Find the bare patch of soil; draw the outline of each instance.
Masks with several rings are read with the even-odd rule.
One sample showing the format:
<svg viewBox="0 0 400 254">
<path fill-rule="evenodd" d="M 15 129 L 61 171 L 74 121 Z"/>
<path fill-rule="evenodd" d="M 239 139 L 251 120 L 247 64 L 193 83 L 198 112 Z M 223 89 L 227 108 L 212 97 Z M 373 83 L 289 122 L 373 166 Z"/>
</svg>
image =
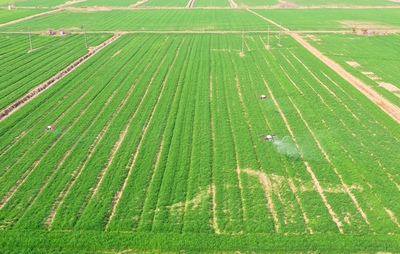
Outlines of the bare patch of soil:
<svg viewBox="0 0 400 254">
<path fill-rule="evenodd" d="M 389 91 L 394 92 L 399 92 L 400 90 L 398 87 L 390 83 L 382 82 L 378 82 L 379 85 L 383 87 Z"/>
<path fill-rule="evenodd" d="M 346 63 L 351 66 L 355 68 L 357 68 L 361 66 L 359 63 L 352 61 L 347 61 Z"/>
</svg>

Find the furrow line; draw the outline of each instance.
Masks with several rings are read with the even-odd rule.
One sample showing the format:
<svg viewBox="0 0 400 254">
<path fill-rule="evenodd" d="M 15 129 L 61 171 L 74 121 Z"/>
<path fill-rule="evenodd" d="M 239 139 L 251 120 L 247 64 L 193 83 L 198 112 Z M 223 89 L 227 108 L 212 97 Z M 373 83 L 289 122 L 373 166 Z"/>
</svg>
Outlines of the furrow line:
<svg viewBox="0 0 400 254">
<path fill-rule="evenodd" d="M 352 193 L 347 185 L 344 181 L 342 176 L 333 165 L 328 154 L 325 151 L 308 124 L 304 119 L 300 111 L 293 101 L 292 101 L 290 97 L 289 98 L 299 115 L 302 120 L 311 134 L 318 147 L 324 155 L 325 158 L 334 171 L 335 173 L 338 177 L 344 190 L 346 193 L 352 200 L 358 211 L 368 225 L 370 225 L 370 223 L 365 213 L 362 209 L 353 193 Z"/>
<path fill-rule="evenodd" d="M 333 169 L 338 176 L 345 191 L 351 198 L 360 214 L 368 225 L 370 225 L 366 215 L 358 203 L 354 195 L 347 186 L 344 182 L 342 176 L 340 175 L 335 167 L 333 167 L 332 162 L 324 150 L 323 153 L 327 159 L 330 165 L 331 164 Z M 315 79 L 332 95 L 345 106 L 348 111 L 359 121 L 358 117 L 354 115 L 354 114 L 340 98 L 324 84 L 315 76 L 307 66 L 291 52 L 291 53 Z M 368 147 L 363 144 L 356 136 L 341 118 L 340 121 L 350 134 L 351 133 L 354 137 L 354 138 L 358 140 L 362 147 L 363 147 L 372 155 L 373 154 Z M 339 115 L 327 104 L 319 93 L 306 81 L 309 86 L 314 92 L 315 94 L 319 96 L 322 102 L 335 116 L 339 118 Z M 400 186 L 387 171 L 383 166 L 377 158 L 376 161 L 383 170 L 387 175 L 390 181 L 395 184 L 400 191 Z M 367 129 L 368 129 L 363 123 L 361 124 Z M 319 142 L 317 143 L 321 150 Z M 284 56 L 289 63 L 290 61 Z M 322 123 L 326 126 L 325 122 Z M 315 138 L 313 133 L 313 137 Z"/>
<path fill-rule="evenodd" d="M 288 178 L 288 184 L 296 199 L 296 201 L 299 205 L 301 212 L 302 210 L 302 214 L 304 221 L 305 221 L 307 230 L 312 234 L 314 233 L 312 229 L 309 225 L 309 218 L 308 218 L 300 199 L 299 195 L 297 193 L 297 189 L 291 178 Z M 262 73 L 258 64 L 256 64 L 256 68 L 257 68 L 260 74 L 264 84 L 267 88 L 270 96 L 273 96 L 272 91 L 271 91 L 267 82 L 265 79 L 264 75 Z M 268 120 L 264 114 L 264 118 L 269 128 L 270 128 L 270 124 Z M 289 171 L 286 165 L 285 168 L 287 175 L 289 175 Z M 285 122 L 286 126 L 288 126 L 287 122 Z M 276 102 L 274 100 L 274 102 L 276 106 Z M 281 114 L 283 113 L 281 112 L 280 112 Z"/>
<path fill-rule="evenodd" d="M 337 215 L 333 210 L 330 204 L 328 203 L 322 187 L 319 182 L 311 168 L 305 160 L 302 155 L 300 155 L 308 173 L 309 173 L 312 179 L 314 185 L 323 202 L 328 210 L 329 214 L 331 215 L 332 219 L 337 226 L 338 230 L 342 235 L 344 233 L 342 227 L 341 229 L 342 224 L 339 220 Z M 294 134 L 283 112 L 268 85 L 267 87 L 268 91 L 270 95 L 270 96 L 278 110 L 291 136 L 295 143 L 297 149 L 300 151 L 300 149 L 296 141 L 295 135 Z"/>
<path fill-rule="evenodd" d="M 213 227 L 215 233 L 217 234 L 221 234 L 218 224 L 217 212 L 216 193 L 215 181 L 214 177 L 213 170 L 211 170 L 211 177 L 212 185 L 211 183 L 212 203 L 212 229 Z M 212 94 L 213 88 L 212 75 L 210 70 L 209 83 L 209 97 L 210 99 L 209 104 L 210 102 L 209 109 L 210 119 L 211 135 L 212 141 L 211 139 L 212 145 L 212 150 L 211 157 L 212 155 L 211 161 L 213 161 L 213 156 L 215 149 L 214 142 L 215 144 L 214 127 L 212 116 L 212 107 L 213 99 Z"/>
<path fill-rule="evenodd" d="M 60 193 L 59 197 L 60 201 L 56 201 L 52 208 L 50 215 L 47 219 L 46 223 L 50 229 L 56 215 L 58 207 L 62 205 L 64 201 L 64 197 L 66 197 L 69 192 L 79 178 L 83 170 L 86 166 L 93 154 L 96 149 L 103 138 L 105 134 L 112 122 L 112 121 L 119 112 L 122 107 L 125 103 L 128 97 L 131 93 L 134 86 L 132 86 L 129 91 L 112 115 L 98 135 L 96 137 L 93 143 L 90 147 L 84 162 L 79 169 L 74 170 L 74 176 L 78 170 L 78 173 L 70 183 L 65 190 Z M 100 112 L 92 122 L 86 130 L 88 130 L 97 120 L 101 113 L 106 107 L 116 94 L 118 89 L 116 89 L 104 104 Z M 116 77 L 125 67 L 129 61 L 126 61 L 125 65 L 120 68 L 119 72 L 115 74 L 113 78 L 107 83 L 111 83 Z M 134 70 L 132 68 L 131 72 Z"/>
<path fill-rule="evenodd" d="M 18 189 L 26 180 L 36 167 L 42 160 L 45 156 L 57 143 L 61 138 L 79 119 L 86 111 L 89 108 L 87 107 L 81 111 L 79 115 L 75 118 L 73 122 L 69 124 L 63 132 L 56 139 L 42 154 L 39 159 L 32 164 L 31 169 L 27 170 L 23 175 L 21 178 L 10 190 L 3 198 L 0 202 L 0 209 L 2 209 L 7 202 L 8 202 Z M 89 107 L 93 102 L 92 100 L 89 104 Z"/>
<path fill-rule="evenodd" d="M 116 192 L 114 199 L 115 200 L 113 203 L 110 216 L 109 215 L 105 229 L 106 231 L 108 227 L 115 214 L 119 201 L 127 185 L 128 179 L 129 179 L 136 161 L 136 159 L 138 155 L 142 144 L 143 138 L 146 133 L 149 126 L 153 118 L 155 110 L 159 104 L 158 103 L 161 96 L 165 87 L 165 82 L 163 82 L 161 91 L 160 92 L 157 98 L 156 106 L 155 104 L 147 122 L 143 128 L 140 137 L 141 137 L 138 146 L 137 145 L 130 167 L 129 165 L 129 170 L 127 175 L 120 190 Z M 151 85 L 156 75 L 167 57 L 167 55 L 165 55 L 154 74 L 153 75 L 149 83 Z M 173 59 L 176 59 L 177 55 L 179 52 L 179 50 L 175 53 L 175 58 Z M 180 49 L 182 42 L 181 43 L 179 49 Z M 166 40 L 169 38 L 167 36 Z M 148 89 L 147 91 L 146 89 L 146 95 L 147 93 Z"/>
</svg>

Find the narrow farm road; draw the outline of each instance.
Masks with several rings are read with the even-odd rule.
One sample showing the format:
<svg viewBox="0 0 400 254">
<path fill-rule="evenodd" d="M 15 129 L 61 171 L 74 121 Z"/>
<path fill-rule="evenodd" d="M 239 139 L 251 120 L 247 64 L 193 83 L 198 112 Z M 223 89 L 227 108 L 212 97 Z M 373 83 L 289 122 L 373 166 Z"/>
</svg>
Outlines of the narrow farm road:
<svg viewBox="0 0 400 254">
<path fill-rule="evenodd" d="M 400 124 L 400 108 L 390 102 L 374 90 L 368 86 L 363 82 L 348 72 L 338 64 L 324 55 L 322 53 L 312 46 L 297 33 L 295 32 L 288 32 L 293 38 L 314 55 L 326 64 L 337 73 L 356 88 L 366 96 L 383 110 L 396 121 Z"/>
</svg>

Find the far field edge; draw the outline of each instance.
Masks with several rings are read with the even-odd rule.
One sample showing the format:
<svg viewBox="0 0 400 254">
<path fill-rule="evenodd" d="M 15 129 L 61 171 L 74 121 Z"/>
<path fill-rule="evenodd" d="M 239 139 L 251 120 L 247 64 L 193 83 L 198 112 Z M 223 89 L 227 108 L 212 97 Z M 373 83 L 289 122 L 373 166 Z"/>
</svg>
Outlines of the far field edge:
<svg viewBox="0 0 400 254">
<path fill-rule="evenodd" d="M 358 252 L 395 251 L 400 249 L 400 235 L 352 235 L 330 234 L 298 235 L 268 234 L 228 235 L 182 233 L 184 234 L 170 233 L 155 233 L 121 232 L 79 231 L 24 231 L 12 230 L 10 231 L 0 231 L 0 249 L 18 251 L 18 249 L 45 249 L 49 250 L 54 249 L 65 251 L 86 251 L 109 250 L 117 251 L 129 249 L 140 250 L 148 250 L 157 249 L 161 251 L 178 251 L 182 250 L 195 251 L 208 251 L 212 252 L 219 251 L 302 251 L 337 252 Z"/>
</svg>

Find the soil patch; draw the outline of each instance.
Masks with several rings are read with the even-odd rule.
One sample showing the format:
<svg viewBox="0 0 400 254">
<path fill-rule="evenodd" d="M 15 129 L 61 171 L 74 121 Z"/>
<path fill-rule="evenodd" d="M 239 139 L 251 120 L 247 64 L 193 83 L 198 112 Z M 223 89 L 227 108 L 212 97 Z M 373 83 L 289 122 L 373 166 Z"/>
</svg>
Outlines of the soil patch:
<svg viewBox="0 0 400 254">
<path fill-rule="evenodd" d="M 351 66 L 355 68 L 362 66 L 358 63 L 353 61 L 347 61 L 346 63 Z"/>
<path fill-rule="evenodd" d="M 382 87 L 383 87 L 389 91 L 394 92 L 400 92 L 400 88 L 399 88 L 396 86 L 390 83 L 382 82 L 378 82 L 378 84 Z"/>
</svg>

